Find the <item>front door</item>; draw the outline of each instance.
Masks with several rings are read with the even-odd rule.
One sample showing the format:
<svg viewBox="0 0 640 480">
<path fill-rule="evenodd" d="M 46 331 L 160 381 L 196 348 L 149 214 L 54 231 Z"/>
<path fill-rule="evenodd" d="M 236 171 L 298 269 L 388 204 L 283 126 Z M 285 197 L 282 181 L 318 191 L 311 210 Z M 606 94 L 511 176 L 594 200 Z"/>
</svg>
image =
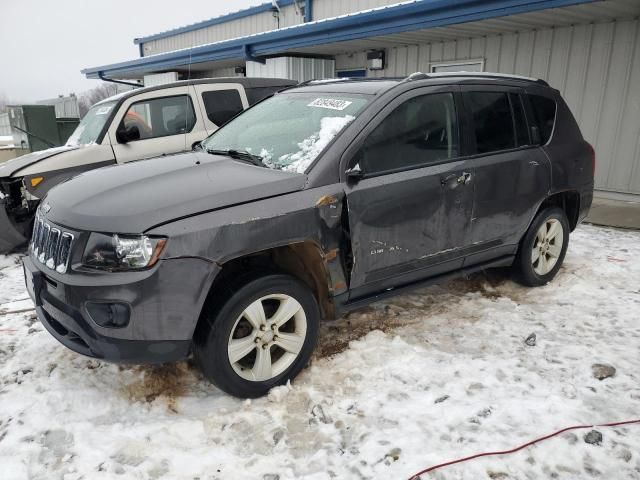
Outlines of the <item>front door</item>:
<svg viewBox="0 0 640 480">
<path fill-rule="evenodd" d="M 349 167 L 360 169 L 365 177 L 358 180 L 347 180 L 346 190 L 353 259 L 350 287 L 352 299 L 458 268 L 462 265 L 463 258 L 460 251 L 467 243 L 473 198 L 472 180 L 473 174 L 466 160 L 461 158 L 457 114 L 459 99 L 454 87 L 433 87 L 414 90 L 401 95 L 384 108 L 375 120 L 365 129 L 347 154 L 352 156 L 348 163 Z"/>
<path fill-rule="evenodd" d="M 174 153 L 191 150 L 194 143 L 203 139 L 206 135 L 202 121 L 196 114 L 191 94 L 191 87 L 185 86 L 149 92 L 139 97 L 133 97 L 125 102 L 121 107 L 115 120 L 109 130 L 110 138 L 116 159 L 120 163 Z M 139 139 L 123 142 L 118 141 L 117 130 L 133 126 L 137 127 L 140 135 Z"/>
<path fill-rule="evenodd" d="M 548 193 L 550 184 L 550 163 L 543 151 L 532 144 L 521 91 L 517 88 L 489 86 L 462 86 L 462 92 L 470 123 L 472 149 L 476 154 L 474 159 L 475 179 L 474 209 L 471 232 L 471 242 L 476 248 L 476 252 L 493 251 L 496 256 L 513 253 L 511 247 L 517 245 L 528 226 L 537 207 Z M 478 253 L 468 259 L 467 264 L 489 259 L 486 253 Z"/>
</svg>

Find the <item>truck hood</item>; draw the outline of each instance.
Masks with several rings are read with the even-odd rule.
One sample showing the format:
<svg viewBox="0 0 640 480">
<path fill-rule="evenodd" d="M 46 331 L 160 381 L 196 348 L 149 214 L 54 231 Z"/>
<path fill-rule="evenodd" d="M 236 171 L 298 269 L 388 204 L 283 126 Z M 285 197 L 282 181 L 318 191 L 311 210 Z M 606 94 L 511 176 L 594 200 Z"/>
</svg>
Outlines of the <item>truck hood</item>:
<svg viewBox="0 0 640 480">
<path fill-rule="evenodd" d="M 56 224 L 79 230 L 115 233 L 142 233 L 157 225 L 203 212 L 300 190 L 306 185 L 306 175 L 279 171 L 251 165 L 225 157 L 212 155 L 202 152 L 190 152 L 183 154 L 166 156 L 90 171 L 53 188 L 42 203 L 51 207 L 46 217 Z"/>
<path fill-rule="evenodd" d="M 0 178 L 10 177 L 22 170 L 30 166 L 43 160 L 65 152 L 71 151 L 80 148 L 79 146 L 62 146 L 48 149 L 27 154 L 8 161 L 4 163 L 0 164 Z"/>
</svg>

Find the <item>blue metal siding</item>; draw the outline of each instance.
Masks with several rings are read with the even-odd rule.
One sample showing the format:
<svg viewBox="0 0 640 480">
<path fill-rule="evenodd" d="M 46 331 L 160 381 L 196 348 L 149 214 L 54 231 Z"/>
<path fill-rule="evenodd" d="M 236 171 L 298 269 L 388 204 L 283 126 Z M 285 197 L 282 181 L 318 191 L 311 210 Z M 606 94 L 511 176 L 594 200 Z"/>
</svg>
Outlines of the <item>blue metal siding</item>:
<svg viewBox="0 0 640 480">
<path fill-rule="evenodd" d="M 246 51 L 253 56 L 283 53 L 290 49 L 391 34 L 492 18 L 552 8 L 589 3 L 594 0 L 492 0 L 488 1 L 470 0 L 417 0 L 414 2 L 346 16 L 324 21 L 319 21 L 250 36 L 163 54 L 145 57 L 131 61 L 87 69 L 81 71 L 89 78 L 98 78 L 100 74 L 112 76 L 129 72 L 141 72 L 160 69 L 166 69 L 187 64 L 190 58 L 193 63 L 230 59 L 243 59 Z"/>
</svg>

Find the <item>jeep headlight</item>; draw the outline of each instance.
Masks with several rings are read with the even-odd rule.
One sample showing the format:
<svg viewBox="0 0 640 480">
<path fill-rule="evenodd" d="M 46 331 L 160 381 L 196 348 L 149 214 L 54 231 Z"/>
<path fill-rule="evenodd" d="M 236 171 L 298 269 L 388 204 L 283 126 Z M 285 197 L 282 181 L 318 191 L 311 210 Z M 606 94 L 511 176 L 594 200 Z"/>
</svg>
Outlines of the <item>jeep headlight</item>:
<svg viewBox="0 0 640 480">
<path fill-rule="evenodd" d="M 88 267 L 110 270 L 134 270 L 148 268 L 154 265 L 158 260 L 166 243 L 166 238 L 152 237 L 145 235 L 122 235 L 118 234 L 110 235 L 92 233 L 88 239 L 83 257 L 83 264 Z"/>
</svg>

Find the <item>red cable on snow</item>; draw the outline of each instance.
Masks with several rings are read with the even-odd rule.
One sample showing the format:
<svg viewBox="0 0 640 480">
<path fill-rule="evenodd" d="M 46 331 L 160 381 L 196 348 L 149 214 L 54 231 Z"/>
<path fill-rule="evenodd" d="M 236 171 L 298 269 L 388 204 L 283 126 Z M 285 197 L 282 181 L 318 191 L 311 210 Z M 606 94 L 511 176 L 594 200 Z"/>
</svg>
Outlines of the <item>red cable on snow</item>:
<svg viewBox="0 0 640 480">
<path fill-rule="evenodd" d="M 408 479 L 411 480 L 417 480 L 420 475 L 431 472 L 444 467 L 460 463 L 481 457 L 490 456 L 496 456 L 514 453 L 525 448 L 563 433 L 571 430 L 592 428 L 597 427 L 612 427 L 640 423 L 640 419 L 595 425 L 587 425 L 571 426 L 542 437 L 536 439 L 512 449 L 501 451 L 481 453 L 466 457 L 429 467 L 415 474 Z"/>
</svg>

